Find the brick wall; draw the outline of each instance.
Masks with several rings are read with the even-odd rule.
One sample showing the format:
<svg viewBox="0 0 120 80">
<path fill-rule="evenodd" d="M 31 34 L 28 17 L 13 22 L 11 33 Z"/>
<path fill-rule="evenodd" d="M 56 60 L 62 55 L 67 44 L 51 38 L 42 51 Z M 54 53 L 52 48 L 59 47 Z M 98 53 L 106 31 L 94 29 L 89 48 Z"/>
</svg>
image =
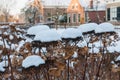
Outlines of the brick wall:
<svg viewBox="0 0 120 80">
<path fill-rule="evenodd" d="M 93 22 L 97 23 L 104 22 L 105 21 L 105 17 L 106 15 L 105 11 L 88 11 L 88 16 L 92 23 Z M 97 16 L 97 14 L 99 16 L 99 20 Z"/>
</svg>

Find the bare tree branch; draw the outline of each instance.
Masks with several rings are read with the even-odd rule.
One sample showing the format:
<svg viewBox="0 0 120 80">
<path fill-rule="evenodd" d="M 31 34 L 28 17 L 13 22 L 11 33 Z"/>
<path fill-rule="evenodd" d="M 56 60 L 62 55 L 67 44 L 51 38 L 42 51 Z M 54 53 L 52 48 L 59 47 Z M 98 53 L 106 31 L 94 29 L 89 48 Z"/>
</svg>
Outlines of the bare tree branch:
<svg viewBox="0 0 120 80">
<path fill-rule="evenodd" d="M 0 13 L 4 15 L 5 17 L 5 21 L 8 22 L 8 17 L 10 14 L 10 12 L 15 4 L 16 1 L 14 0 L 1 0 L 0 7 Z M 3 3 L 4 3 L 4 4 L 3 5 Z"/>
</svg>

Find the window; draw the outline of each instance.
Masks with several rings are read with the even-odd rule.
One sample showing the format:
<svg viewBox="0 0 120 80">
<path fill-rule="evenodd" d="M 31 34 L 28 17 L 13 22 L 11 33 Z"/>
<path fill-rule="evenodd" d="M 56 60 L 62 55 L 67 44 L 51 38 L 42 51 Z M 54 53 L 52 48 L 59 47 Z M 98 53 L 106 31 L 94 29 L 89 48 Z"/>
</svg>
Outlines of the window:
<svg viewBox="0 0 120 80">
<path fill-rule="evenodd" d="M 76 14 L 73 14 L 73 22 L 76 22 Z"/>
<path fill-rule="evenodd" d="M 109 22 L 110 18 L 110 8 L 108 8 L 107 11 L 107 19 Z"/>
<path fill-rule="evenodd" d="M 78 9 L 78 4 L 76 2 L 75 7 L 76 5 L 76 9 Z"/>
<path fill-rule="evenodd" d="M 78 9 L 78 6 L 76 4 L 76 9 Z"/>
<path fill-rule="evenodd" d="M 117 7 L 117 20 L 120 20 L 120 7 Z"/>
<path fill-rule="evenodd" d="M 78 14 L 78 22 L 80 22 L 80 14 Z"/>
<path fill-rule="evenodd" d="M 117 8 L 116 7 L 112 7 L 110 11 L 110 16 L 111 14 L 110 18 L 111 16 L 111 20 L 116 20 L 117 15 L 116 11 L 117 13 Z"/>
<path fill-rule="evenodd" d="M 48 18 L 47 21 L 51 21 L 51 18 Z"/>
<path fill-rule="evenodd" d="M 75 8 L 73 4 L 72 9 L 74 9 Z"/>
<path fill-rule="evenodd" d="M 50 13 L 46 13 L 48 14 L 46 15 L 50 17 L 52 15 Z"/>
</svg>

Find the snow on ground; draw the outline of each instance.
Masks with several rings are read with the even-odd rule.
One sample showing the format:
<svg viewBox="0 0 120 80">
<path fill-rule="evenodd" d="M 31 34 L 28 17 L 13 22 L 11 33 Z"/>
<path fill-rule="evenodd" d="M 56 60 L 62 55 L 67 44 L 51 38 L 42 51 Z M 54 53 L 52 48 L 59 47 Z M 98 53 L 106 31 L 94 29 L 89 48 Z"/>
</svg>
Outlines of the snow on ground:
<svg viewBox="0 0 120 80">
<path fill-rule="evenodd" d="M 27 30 L 27 34 L 31 35 L 35 35 L 39 32 L 43 30 L 49 30 L 50 29 L 49 26 L 45 25 L 36 25 L 31 27 Z"/>
<path fill-rule="evenodd" d="M 33 56 L 29 56 L 24 59 L 22 63 L 22 67 L 27 68 L 34 66 L 37 67 L 41 64 L 44 64 L 45 62 L 41 57 L 36 55 L 31 55 Z"/>
<path fill-rule="evenodd" d="M 42 31 L 37 34 L 36 34 L 34 39 L 35 41 L 46 42 L 57 41 L 61 40 L 61 39 L 60 35 L 55 31 L 57 30 L 51 30 L 53 29 L 49 30 Z"/>
<path fill-rule="evenodd" d="M 80 30 L 73 28 L 66 28 L 68 29 L 64 30 L 61 37 L 64 38 L 71 38 L 74 39 L 72 38 L 82 37 L 82 34 Z"/>
</svg>

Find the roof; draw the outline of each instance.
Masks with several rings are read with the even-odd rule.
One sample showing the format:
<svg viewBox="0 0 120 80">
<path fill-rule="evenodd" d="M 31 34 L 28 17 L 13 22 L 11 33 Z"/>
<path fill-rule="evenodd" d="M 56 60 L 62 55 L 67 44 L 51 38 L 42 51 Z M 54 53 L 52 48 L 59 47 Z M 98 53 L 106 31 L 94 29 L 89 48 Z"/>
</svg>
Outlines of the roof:
<svg viewBox="0 0 120 80">
<path fill-rule="evenodd" d="M 120 6 L 120 0 L 118 1 L 110 2 L 109 1 L 106 5 L 107 8 Z"/>
<path fill-rule="evenodd" d="M 108 4 L 111 3 L 120 2 L 120 0 L 106 0 L 106 1 Z"/>
<path fill-rule="evenodd" d="M 71 1 L 72 0 L 41 0 L 42 4 L 46 7 L 47 6 L 59 6 L 57 7 L 62 6 L 67 6 L 65 7 L 69 6 L 69 5 Z M 87 0 L 82 1 L 84 0 L 79 0 L 80 4 L 84 7 L 86 4 L 85 5 L 86 1 Z"/>
<path fill-rule="evenodd" d="M 72 0 L 37 0 L 40 1 L 43 6 L 43 8 L 52 8 L 56 7 L 63 8 L 68 8 L 69 5 Z M 97 10 L 105 10 L 106 5 L 106 1 L 104 0 L 98 0 L 98 5 L 96 1 L 93 2 L 93 6 L 94 10 L 96 10 L 96 6 L 98 6 Z M 78 0 L 81 6 L 85 8 L 86 10 L 90 8 L 90 4 L 89 6 L 90 2 L 90 0 Z M 31 2 L 35 0 L 30 0 Z"/>
<path fill-rule="evenodd" d="M 101 11 L 99 10 L 105 10 L 106 5 L 106 1 L 104 0 L 97 0 L 99 1 L 95 0 L 97 1 L 93 1 L 93 9 L 90 11 L 94 10 L 92 11 L 97 10 Z M 87 7 L 86 8 L 87 11 L 89 6 L 90 8 L 90 5 Z M 87 3 L 89 4 L 91 3 Z M 90 10 L 90 9 L 89 8 L 89 10 Z"/>
<path fill-rule="evenodd" d="M 84 12 L 83 8 L 79 2 L 79 0 L 71 0 L 71 1 L 67 9 L 67 12 L 75 12 L 79 13 L 79 12 L 84 14 Z"/>
</svg>

